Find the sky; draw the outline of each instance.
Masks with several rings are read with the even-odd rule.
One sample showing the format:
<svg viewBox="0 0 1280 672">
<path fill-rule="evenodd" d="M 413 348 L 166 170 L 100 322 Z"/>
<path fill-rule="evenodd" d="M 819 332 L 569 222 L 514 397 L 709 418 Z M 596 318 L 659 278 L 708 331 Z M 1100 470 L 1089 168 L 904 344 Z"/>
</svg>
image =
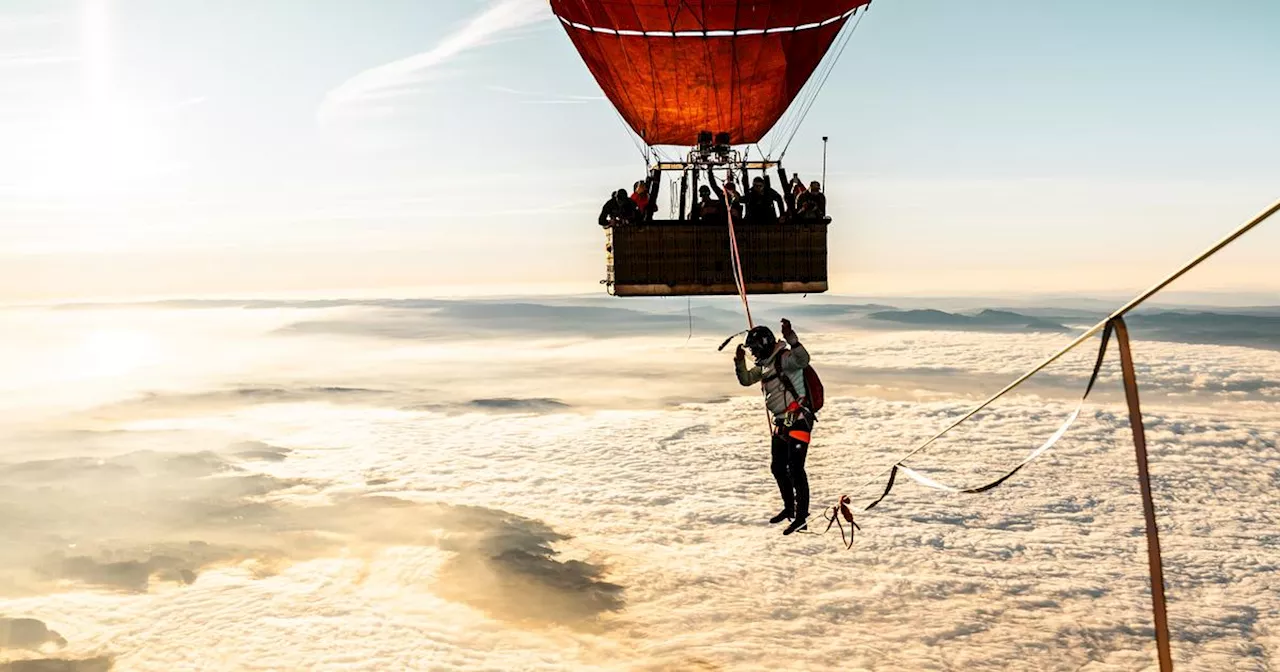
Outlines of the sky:
<svg viewBox="0 0 1280 672">
<path fill-rule="evenodd" d="M 4 0 L 0 10 L 0 297 L 11 302 L 75 298 L 328 293 L 396 295 L 495 292 L 602 292 L 604 241 L 594 219 L 607 193 L 640 177 L 642 158 L 544 2 L 534 0 L 340 2 L 336 0 L 79 0 Z M 807 178 L 821 175 L 821 136 L 830 136 L 827 189 L 830 196 L 832 292 L 843 294 L 1069 294 L 1139 290 L 1280 197 L 1280 91 L 1269 85 L 1280 48 L 1271 37 L 1280 25 L 1280 7 L 1268 2 L 1074 2 L 875 0 L 788 153 L 788 168 Z M 1276 293 L 1280 277 L 1270 271 L 1280 237 L 1272 224 L 1177 287 L 1212 291 Z"/>
</svg>

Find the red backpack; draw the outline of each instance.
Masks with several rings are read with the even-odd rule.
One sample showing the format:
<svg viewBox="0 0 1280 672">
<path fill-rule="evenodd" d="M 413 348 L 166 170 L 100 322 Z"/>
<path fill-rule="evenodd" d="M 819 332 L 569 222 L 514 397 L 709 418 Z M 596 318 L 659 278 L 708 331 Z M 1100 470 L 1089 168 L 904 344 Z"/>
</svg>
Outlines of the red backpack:
<svg viewBox="0 0 1280 672">
<path fill-rule="evenodd" d="M 819 376 L 811 365 L 807 365 L 803 371 L 804 381 L 807 393 L 803 405 L 807 407 L 811 414 L 815 414 L 822 409 L 824 402 L 824 388 Z M 782 382 L 787 391 L 794 397 L 799 398 L 800 396 L 789 378 L 781 373 L 781 362 L 779 359 L 778 372 L 778 377 Z"/>
<path fill-rule="evenodd" d="M 806 400 L 811 412 L 816 413 L 822 409 L 824 404 L 824 390 L 823 385 L 814 368 L 810 365 L 804 369 L 804 379 L 807 393 L 808 393 Z"/>
</svg>

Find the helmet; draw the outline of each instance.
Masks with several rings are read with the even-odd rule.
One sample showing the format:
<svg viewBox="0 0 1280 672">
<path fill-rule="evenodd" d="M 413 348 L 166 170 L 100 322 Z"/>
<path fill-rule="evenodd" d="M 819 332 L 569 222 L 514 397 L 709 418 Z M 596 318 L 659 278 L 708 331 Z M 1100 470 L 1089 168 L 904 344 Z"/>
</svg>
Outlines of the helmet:
<svg viewBox="0 0 1280 672">
<path fill-rule="evenodd" d="M 776 339 L 770 328 L 763 326 L 758 326 L 751 329 L 748 333 L 745 340 L 745 346 L 751 353 L 757 364 L 761 362 L 771 355 L 772 355 L 776 345 Z"/>
</svg>

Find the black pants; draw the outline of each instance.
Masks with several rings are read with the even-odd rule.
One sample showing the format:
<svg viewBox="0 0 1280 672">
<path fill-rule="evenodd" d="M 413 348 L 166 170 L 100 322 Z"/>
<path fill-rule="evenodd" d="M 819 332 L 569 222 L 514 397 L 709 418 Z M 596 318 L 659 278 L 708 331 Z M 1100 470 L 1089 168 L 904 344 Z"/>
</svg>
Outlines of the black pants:
<svg viewBox="0 0 1280 672">
<path fill-rule="evenodd" d="M 797 419 L 789 428 L 779 421 L 775 422 L 771 453 L 771 470 L 777 482 L 784 505 L 785 510 L 793 513 L 797 519 L 808 517 L 810 496 L 808 479 L 804 467 L 810 438 L 811 424 L 807 419 Z"/>
</svg>

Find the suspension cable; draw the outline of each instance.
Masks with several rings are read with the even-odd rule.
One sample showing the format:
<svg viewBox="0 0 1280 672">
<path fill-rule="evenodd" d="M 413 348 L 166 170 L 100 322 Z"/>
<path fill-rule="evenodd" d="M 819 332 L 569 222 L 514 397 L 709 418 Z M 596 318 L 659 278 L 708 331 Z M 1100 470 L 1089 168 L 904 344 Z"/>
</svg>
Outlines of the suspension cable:
<svg viewBox="0 0 1280 672">
<path fill-rule="evenodd" d="M 839 44 L 834 51 L 834 55 L 822 69 L 821 75 L 811 79 L 810 84 L 816 81 L 817 85 L 811 87 L 808 93 L 802 95 L 799 101 L 800 105 L 795 108 L 799 112 L 783 126 L 784 132 L 788 137 L 779 157 L 780 160 L 786 153 L 819 95 L 851 40 L 852 37 L 869 10 L 870 2 L 859 9 L 852 25 L 839 39 Z M 771 151 L 777 147 L 776 139 L 771 147 Z M 790 129 L 789 134 L 784 129 Z"/>
</svg>

